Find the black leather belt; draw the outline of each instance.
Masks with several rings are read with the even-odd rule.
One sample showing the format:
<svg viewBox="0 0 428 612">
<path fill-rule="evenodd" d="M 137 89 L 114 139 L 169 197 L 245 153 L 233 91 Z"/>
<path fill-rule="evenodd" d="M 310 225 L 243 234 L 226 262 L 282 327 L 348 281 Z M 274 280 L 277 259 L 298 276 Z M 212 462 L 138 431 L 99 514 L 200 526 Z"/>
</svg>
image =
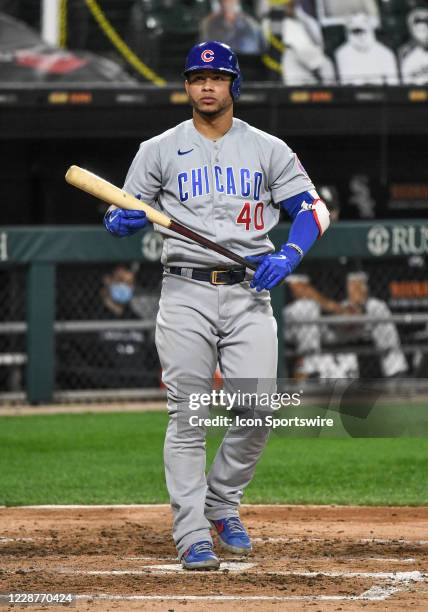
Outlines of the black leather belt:
<svg viewBox="0 0 428 612">
<path fill-rule="evenodd" d="M 190 278 L 195 280 L 209 282 L 213 285 L 231 285 L 243 282 L 246 274 L 246 269 L 242 268 L 225 270 L 219 270 L 195 268 L 167 267 L 166 271 L 172 274 Z"/>
</svg>

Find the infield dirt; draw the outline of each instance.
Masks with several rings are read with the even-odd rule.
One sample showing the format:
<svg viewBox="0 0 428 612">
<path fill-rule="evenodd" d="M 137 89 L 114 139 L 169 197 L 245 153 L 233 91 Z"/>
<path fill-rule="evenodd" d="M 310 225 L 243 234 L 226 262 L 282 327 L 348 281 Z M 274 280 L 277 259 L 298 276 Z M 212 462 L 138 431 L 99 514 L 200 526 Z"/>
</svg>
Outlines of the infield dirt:
<svg viewBox="0 0 428 612">
<path fill-rule="evenodd" d="M 79 596 L 75 609 L 112 611 L 133 610 L 220 610 L 225 612 L 229 610 L 349 610 L 372 609 L 381 610 L 428 609 L 428 508 L 396 507 L 283 506 L 243 506 L 241 515 L 253 540 L 255 550 L 246 559 L 223 554 L 216 542 L 216 548 L 222 559 L 222 570 L 214 572 L 185 572 L 179 567 L 171 537 L 171 514 L 168 505 L 143 507 L 0 508 L 0 593 L 70 593 Z M 52 606 L 31 605 L 29 610 L 50 610 Z"/>
</svg>

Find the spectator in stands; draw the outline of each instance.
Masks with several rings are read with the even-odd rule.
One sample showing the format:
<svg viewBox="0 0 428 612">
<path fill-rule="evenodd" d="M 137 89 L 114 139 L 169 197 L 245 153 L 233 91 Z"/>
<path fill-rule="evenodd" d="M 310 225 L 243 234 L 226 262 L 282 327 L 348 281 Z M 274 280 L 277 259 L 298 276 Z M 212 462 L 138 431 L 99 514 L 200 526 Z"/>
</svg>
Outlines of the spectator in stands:
<svg viewBox="0 0 428 612">
<path fill-rule="evenodd" d="M 346 282 L 347 298 L 342 304 L 328 298 L 313 287 L 308 276 L 292 275 L 287 279 L 294 301 L 285 307 L 284 312 L 285 340 L 294 342 L 298 358 L 294 374 L 297 379 L 314 378 L 335 378 L 346 377 L 353 378 L 359 376 L 359 367 L 356 355 L 351 349 L 333 355 L 322 351 L 322 344 L 346 344 L 351 346 L 357 342 L 369 341 L 373 343 L 377 351 L 381 373 L 386 379 L 404 375 L 409 368 L 401 346 L 401 341 L 395 324 L 391 319 L 391 313 L 386 303 L 379 299 L 369 296 L 368 278 L 365 272 L 349 273 Z M 319 321 L 322 312 L 330 314 L 343 315 L 350 317 L 354 315 L 366 315 L 367 322 L 336 326 L 324 324 L 320 326 Z"/>
<path fill-rule="evenodd" d="M 255 0 L 255 10 L 258 17 L 262 19 L 268 15 L 270 11 L 274 10 L 279 6 L 287 4 L 288 0 Z M 316 19 L 317 19 L 317 13 L 316 6 L 317 0 L 298 0 L 298 5 L 303 10 L 309 15 Z"/>
<path fill-rule="evenodd" d="M 321 22 L 323 18 L 330 19 L 336 19 L 345 22 L 350 17 L 355 14 L 360 13 L 366 14 L 372 18 L 372 22 L 377 26 L 379 23 L 379 12 L 376 0 L 321 0 L 319 4 L 321 8 L 320 13 Z"/>
<path fill-rule="evenodd" d="M 387 320 L 391 318 L 391 312 L 385 301 L 369 296 L 368 277 L 364 271 L 348 274 L 347 281 L 347 299 L 344 305 L 351 307 L 356 313 L 367 314 L 368 323 L 354 326 L 348 332 L 354 339 L 358 337 L 371 339 L 379 353 L 381 370 L 384 377 L 391 377 L 405 374 L 408 369 L 408 365 L 404 354 L 401 348 L 401 341 L 395 323 Z"/>
<path fill-rule="evenodd" d="M 284 49 L 281 61 L 283 83 L 290 86 L 325 84 L 334 84 L 336 80 L 335 72 L 333 63 L 324 52 L 322 32 L 317 20 L 304 10 L 300 0 L 284 0 L 280 34 Z"/>
<path fill-rule="evenodd" d="M 331 342 L 335 340 L 326 324 L 322 325 L 318 322 L 322 313 L 337 315 L 345 314 L 349 315 L 352 311 L 347 306 L 343 306 L 335 301 L 330 299 L 315 289 L 307 275 L 291 275 L 286 279 L 293 301 L 283 309 L 285 336 L 286 341 L 294 343 L 297 356 L 294 368 L 293 376 L 296 380 L 332 378 L 358 378 L 359 374 L 358 361 L 355 354 L 346 351 L 336 354 L 322 353 L 322 344 Z"/>
<path fill-rule="evenodd" d="M 336 50 L 335 57 L 341 83 L 345 85 L 359 85 L 368 84 L 379 85 L 386 84 L 393 85 L 398 84 L 399 80 L 397 62 L 394 54 L 391 50 L 376 39 L 375 28 L 372 20 L 368 15 L 360 13 L 350 17 L 346 24 L 346 31 L 347 41 Z"/>
<path fill-rule="evenodd" d="M 58 347 L 58 358 L 57 372 L 59 383 L 62 388 L 78 388 L 82 389 L 95 388 L 141 388 L 145 386 L 159 386 L 158 374 L 159 368 L 150 329 L 146 329 L 133 325 L 132 321 L 141 319 L 132 306 L 136 282 L 136 276 L 133 270 L 124 265 L 118 265 L 102 278 L 102 285 L 99 291 L 99 305 L 96 312 L 97 321 L 106 321 L 106 328 L 74 334 L 67 334 Z"/>
<path fill-rule="evenodd" d="M 401 48 L 399 53 L 401 73 L 403 83 L 421 85 L 428 83 L 428 8 L 421 7 L 413 10 L 408 14 L 407 21 L 408 29 L 410 34 L 411 40 Z"/>
<path fill-rule="evenodd" d="M 217 40 L 227 44 L 233 48 L 238 54 L 261 55 L 266 47 L 261 28 L 255 19 L 243 11 L 240 0 L 219 0 L 219 8 L 202 20 L 200 27 L 200 40 Z"/>
<path fill-rule="evenodd" d="M 99 314 L 99 318 L 107 319 L 114 317 L 127 318 L 131 319 L 136 317 L 130 305 L 135 289 L 135 273 L 130 269 L 123 265 L 117 265 L 110 273 L 104 276 L 103 281 L 103 285 L 100 291 L 101 304 L 102 308 Z"/>
</svg>

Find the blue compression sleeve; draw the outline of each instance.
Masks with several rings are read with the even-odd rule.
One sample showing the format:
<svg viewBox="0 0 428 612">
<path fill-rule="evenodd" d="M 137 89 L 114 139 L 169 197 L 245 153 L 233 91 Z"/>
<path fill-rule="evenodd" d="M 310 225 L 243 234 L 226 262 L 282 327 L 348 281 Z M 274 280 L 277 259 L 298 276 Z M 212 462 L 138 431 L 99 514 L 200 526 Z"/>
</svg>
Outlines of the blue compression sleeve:
<svg viewBox="0 0 428 612">
<path fill-rule="evenodd" d="M 291 226 L 287 242 L 297 245 L 302 250 L 305 255 L 316 241 L 319 235 L 319 228 L 312 212 L 313 211 L 301 211 L 294 220 Z"/>
<path fill-rule="evenodd" d="M 293 220 L 290 230 L 287 242 L 288 244 L 292 243 L 300 248 L 305 255 L 318 238 L 320 231 L 317 221 L 313 212 L 309 207 L 316 198 L 310 192 L 304 192 L 280 202 L 281 207 L 288 213 Z"/>
</svg>

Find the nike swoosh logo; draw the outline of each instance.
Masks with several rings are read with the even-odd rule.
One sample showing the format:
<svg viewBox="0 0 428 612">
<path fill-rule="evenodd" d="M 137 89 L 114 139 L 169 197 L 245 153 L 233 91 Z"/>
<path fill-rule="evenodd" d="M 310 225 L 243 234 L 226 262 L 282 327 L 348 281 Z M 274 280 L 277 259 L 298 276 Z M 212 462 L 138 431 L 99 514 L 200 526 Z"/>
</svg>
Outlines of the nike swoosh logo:
<svg viewBox="0 0 428 612">
<path fill-rule="evenodd" d="M 177 151 L 178 155 L 185 155 L 193 151 L 193 148 L 187 151 L 181 151 L 180 149 Z"/>
<path fill-rule="evenodd" d="M 113 215 L 110 215 L 110 222 L 114 221 L 115 219 L 119 214 L 118 212 Z"/>
</svg>

